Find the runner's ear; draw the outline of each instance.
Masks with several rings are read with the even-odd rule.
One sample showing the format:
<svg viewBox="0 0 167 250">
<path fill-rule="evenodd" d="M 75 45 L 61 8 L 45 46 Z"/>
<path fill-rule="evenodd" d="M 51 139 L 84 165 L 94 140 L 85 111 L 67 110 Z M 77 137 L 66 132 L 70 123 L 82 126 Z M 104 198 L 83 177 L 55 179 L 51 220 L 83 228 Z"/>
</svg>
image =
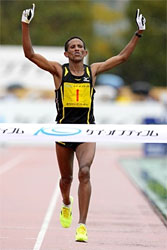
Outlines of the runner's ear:
<svg viewBox="0 0 167 250">
<path fill-rule="evenodd" d="M 68 59 L 69 55 L 68 57 L 68 52 L 66 50 L 64 53 L 65 57 L 67 57 Z"/>
<path fill-rule="evenodd" d="M 85 50 L 85 55 L 83 56 L 87 56 L 88 52 L 89 51 Z"/>
</svg>

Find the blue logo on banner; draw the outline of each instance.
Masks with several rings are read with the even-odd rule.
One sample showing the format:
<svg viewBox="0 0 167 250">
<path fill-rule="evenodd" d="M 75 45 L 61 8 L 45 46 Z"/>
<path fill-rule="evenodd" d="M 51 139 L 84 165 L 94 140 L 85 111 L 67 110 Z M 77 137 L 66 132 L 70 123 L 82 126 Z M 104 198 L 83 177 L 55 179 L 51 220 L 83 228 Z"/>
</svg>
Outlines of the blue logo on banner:
<svg viewBox="0 0 167 250">
<path fill-rule="evenodd" d="M 40 128 L 39 130 L 34 133 L 34 135 L 38 135 L 40 133 L 51 136 L 71 136 L 76 135 L 82 132 L 80 131 L 82 130 L 75 128 L 59 128 L 61 129 L 55 128 L 57 129 L 51 128 Z"/>
</svg>

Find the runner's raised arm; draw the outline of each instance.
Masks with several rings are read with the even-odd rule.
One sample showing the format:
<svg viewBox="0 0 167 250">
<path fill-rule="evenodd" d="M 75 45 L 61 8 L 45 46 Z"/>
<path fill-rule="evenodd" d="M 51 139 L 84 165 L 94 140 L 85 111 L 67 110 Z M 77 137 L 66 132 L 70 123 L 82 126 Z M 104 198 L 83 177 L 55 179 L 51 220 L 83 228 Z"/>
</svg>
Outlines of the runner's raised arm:
<svg viewBox="0 0 167 250">
<path fill-rule="evenodd" d="M 34 16 L 35 8 L 35 4 L 32 5 L 34 6 L 30 9 L 27 9 L 23 11 L 21 20 L 22 22 L 22 40 L 25 57 L 32 61 L 34 63 L 41 68 L 49 72 L 54 75 L 59 76 L 62 74 L 62 68 L 60 64 L 56 62 L 48 61 L 46 58 L 39 54 L 36 54 L 33 49 L 31 41 L 29 29 L 29 25 Z"/>
<path fill-rule="evenodd" d="M 114 56 L 110 58 L 103 62 L 95 63 L 91 65 L 94 76 L 95 76 L 103 72 L 110 70 L 114 67 L 126 61 L 132 53 L 134 50 L 136 46 L 138 41 L 142 36 L 141 34 L 142 34 L 146 27 L 145 26 L 146 20 L 142 14 L 139 14 L 140 10 L 138 9 L 137 8 L 136 15 L 136 21 L 138 28 L 134 35 L 130 41 L 120 53 L 116 56 Z"/>
</svg>

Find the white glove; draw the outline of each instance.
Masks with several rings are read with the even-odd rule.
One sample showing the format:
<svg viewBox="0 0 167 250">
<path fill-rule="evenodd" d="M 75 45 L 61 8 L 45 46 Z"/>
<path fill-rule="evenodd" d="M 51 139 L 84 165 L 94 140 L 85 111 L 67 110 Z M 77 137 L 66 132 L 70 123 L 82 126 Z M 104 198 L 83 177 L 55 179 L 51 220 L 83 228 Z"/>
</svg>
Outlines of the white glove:
<svg viewBox="0 0 167 250">
<path fill-rule="evenodd" d="M 23 11 L 21 21 L 25 23 L 29 24 L 34 16 L 35 6 L 34 2 L 32 5 L 33 7 L 31 9 L 27 9 Z"/>
<path fill-rule="evenodd" d="M 137 8 L 136 15 L 136 21 L 138 28 L 138 30 L 145 30 L 146 29 L 145 22 L 146 24 L 146 20 L 145 17 L 141 14 L 139 14 L 140 10 L 138 9 Z"/>
</svg>

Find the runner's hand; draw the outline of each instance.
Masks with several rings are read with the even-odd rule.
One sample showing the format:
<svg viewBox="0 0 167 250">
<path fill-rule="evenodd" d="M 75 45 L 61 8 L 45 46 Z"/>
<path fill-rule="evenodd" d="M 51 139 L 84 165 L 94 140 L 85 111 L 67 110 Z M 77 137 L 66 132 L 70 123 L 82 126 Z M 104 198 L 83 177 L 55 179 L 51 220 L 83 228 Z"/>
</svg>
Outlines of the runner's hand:
<svg viewBox="0 0 167 250">
<path fill-rule="evenodd" d="M 35 5 L 33 2 L 32 7 L 31 9 L 27 9 L 23 11 L 21 21 L 25 23 L 29 24 L 34 16 L 35 6 Z"/>
<path fill-rule="evenodd" d="M 146 28 L 146 24 L 145 26 L 146 21 L 145 17 L 141 14 L 139 14 L 140 10 L 138 9 L 137 8 L 136 15 L 136 21 L 138 28 L 138 30 L 145 30 Z"/>
</svg>

